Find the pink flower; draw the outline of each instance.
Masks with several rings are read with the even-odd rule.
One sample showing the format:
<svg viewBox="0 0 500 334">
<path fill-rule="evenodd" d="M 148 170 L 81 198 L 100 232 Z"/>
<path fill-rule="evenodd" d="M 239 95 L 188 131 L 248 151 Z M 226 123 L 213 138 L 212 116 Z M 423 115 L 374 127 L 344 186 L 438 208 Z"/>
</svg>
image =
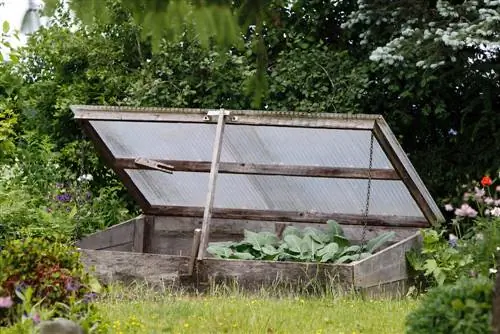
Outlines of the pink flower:
<svg viewBox="0 0 500 334">
<path fill-rule="evenodd" d="M 39 324 L 41 320 L 41 319 L 39 314 L 34 314 L 32 317 L 32 319 L 35 324 Z"/>
<path fill-rule="evenodd" d="M 473 196 L 476 201 L 481 201 L 483 197 L 484 195 L 485 197 L 485 191 L 484 189 L 480 189 L 477 187 L 475 187 L 475 192 Z"/>
<path fill-rule="evenodd" d="M 490 205 L 494 204 L 495 200 L 494 199 L 490 197 L 486 197 L 484 200 L 485 204 Z"/>
<path fill-rule="evenodd" d="M 500 186 L 499 184 L 496 188 L 496 192 L 500 192 Z"/>
<path fill-rule="evenodd" d="M 446 211 L 453 211 L 454 209 L 452 205 L 450 204 L 446 204 L 444 207 Z"/>
<path fill-rule="evenodd" d="M 491 211 L 490 209 L 490 214 L 493 216 L 500 217 L 500 208 L 498 207 L 493 208 Z"/>
<path fill-rule="evenodd" d="M 13 301 L 11 297 L 9 296 L 5 297 L 0 297 L 0 308 L 8 308 L 12 307 L 13 303 Z"/>
<path fill-rule="evenodd" d="M 467 204 L 462 204 L 460 208 L 455 210 L 455 215 L 461 217 L 472 217 L 472 218 L 477 216 L 477 211 L 475 210 Z"/>
</svg>

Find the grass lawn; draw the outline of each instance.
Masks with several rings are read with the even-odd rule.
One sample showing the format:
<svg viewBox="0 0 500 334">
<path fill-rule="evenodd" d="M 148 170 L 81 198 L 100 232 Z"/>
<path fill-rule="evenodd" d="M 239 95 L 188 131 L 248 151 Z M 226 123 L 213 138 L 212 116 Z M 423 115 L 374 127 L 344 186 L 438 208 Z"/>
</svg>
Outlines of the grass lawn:
<svg viewBox="0 0 500 334">
<path fill-rule="evenodd" d="M 416 300 L 406 299 L 397 301 L 383 300 L 364 300 L 352 297 L 291 297 L 277 298 L 237 293 L 227 293 L 222 296 L 213 295 L 205 296 L 191 296 L 184 294 L 154 294 L 146 290 L 139 291 L 117 291 L 112 293 L 99 303 L 99 309 L 112 324 L 112 333 L 277 333 L 343 333 L 347 334 L 358 333 L 375 333 L 379 334 L 404 333 L 404 318 L 417 304 Z"/>
</svg>

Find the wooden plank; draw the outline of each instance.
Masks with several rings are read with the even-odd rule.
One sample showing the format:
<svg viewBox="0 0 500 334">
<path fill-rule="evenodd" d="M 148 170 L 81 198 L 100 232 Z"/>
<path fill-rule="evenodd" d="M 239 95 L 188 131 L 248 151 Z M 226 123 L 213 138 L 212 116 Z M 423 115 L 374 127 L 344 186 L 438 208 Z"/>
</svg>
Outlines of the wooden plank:
<svg viewBox="0 0 500 334">
<path fill-rule="evenodd" d="M 286 127 L 303 127 L 312 128 L 335 129 L 364 130 L 373 130 L 374 120 L 369 119 L 343 118 L 322 118 L 313 116 L 307 117 L 307 115 L 300 118 L 296 118 L 292 115 L 285 117 L 266 116 L 265 114 L 260 114 L 258 115 L 232 115 L 232 119 L 228 120 L 228 124 L 235 125 L 275 126 Z"/>
<path fill-rule="evenodd" d="M 191 254 L 188 269 L 188 275 L 192 277 L 194 270 L 198 253 L 200 244 L 201 230 L 202 229 L 195 229 L 194 232 Z"/>
<path fill-rule="evenodd" d="M 412 236 L 388 247 L 363 260 L 353 263 L 354 269 L 354 283 L 355 287 L 366 288 L 397 281 L 408 279 L 408 271 L 406 257 L 406 252 L 413 248 L 419 248 L 422 240 L 419 232 Z"/>
<path fill-rule="evenodd" d="M 185 217 L 155 216 L 155 230 L 151 252 L 155 253 L 164 254 L 187 256 L 191 253 L 191 246 L 193 242 L 193 230 L 201 227 L 202 222 L 202 218 Z M 210 227 L 210 242 L 231 241 L 240 241 L 244 239 L 244 229 L 256 232 L 265 231 L 273 233 L 278 232 L 274 229 L 280 225 L 284 227 L 290 225 L 301 228 L 310 226 L 322 230 L 327 230 L 326 224 L 286 223 L 267 221 L 258 221 L 222 219 L 213 218 Z M 384 232 L 391 231 L 397 233 L 392 241 L 396 242 L 415 234 L 419 230 L 418 228 L 398 227 L 390 227 L 368 226 L 365 238 L 370 239 Z M 342 225 L 346 237 L 354 243 L 360 242 L 362 231 L 362 226 L 358 225 Z"/>
<path fill-rule="evenodd" d="M 143 232 L 143 252 L 146 253 L 151 253 L 153 249 L 152 245 L 155 232 L 155 217 L 150 215 L 146 215 L 144 219 Z"/>
<path fill-rule="evenodd" d="M 290 288 L 304 289 L 305 290 L 309 287 L 334 286 L 341 290 L 352 290 L 353 267 L 349 264 L 345 265 L 336 265 L 330 264 L 269 261 L 205 259 L 199 263 L 197 269 L 198 280 L 204 282 L 208 281 L 216 284 L 221 283 L 226 283 L 237 282 L 238 286 L 248 289 L 257 288 L 264 286 L 273 286 L 284 285 Z"/>
<path fill-rule="evenodd" d="M 314 113 L 283 111 L 279 112 L 267 111 L 243 110 L 229 110 L 231 116 L 226 122 L 233 124 L 283 126 L 301 127 L 324 128 L 346 129 L 363 130 L 371 130 L 378 115 L 352 114 Z M 155 108 L 103 106 L 89 106 L 76 105 L 71 106 L 75 119 L 92 120 L 99 120 L 149 122 L 153 121 L 166 122 L 192 122 L 201 123 L 208 122 L 202 118 L 211 110 L 206 109 L 170 108 Z M 211 122 L 211 118 L 207 121 Z"/>
<path fill-rule="evenodd" d="M 249 163 L 236 163 L 220 162 L 219 169 L 219 173 L 236 174 L 263 175 L 274 175 L 293 176 L 314 177 L 337 178 L 360 179 L 368 179 L 369 175 L 369 168 L 349 168 L 333 167 L 313 166 L 291 165 L 255 164 Z M 162 160 L 155 160 L 163 164 L 173 166 L 175 172 L 210 172 L 211 162 L 205 161 Z M 371 169 L 371 178 L 378 180 L 400 180 L 399 174 L 394 169 Z M 138 165 L 134 160 L 129 158 L 117 158 L 115 161 L 115 167 L 122 169 L 153 169 L 142 165 Z"/>
<path fill-rule="evenodd" d="M 146 281 L 150 283 L 164 286 L 165 283 L 172 283 L 178 275 L 179 271 L 185 270 L 190 258 L 186 257 L 172 256 L 156 254 L 148 254 L 128 252 L 85 250 L 80 251 L 82 261 L 87 269 L 95 268 L 95 275 L 106 284 L 118 281 L 129 283 L 133 281 Z"/>
<path fill-rule="evenodd" d="M 82 127 L 86 133 L 93 142 L 99 154 L 104 160 L 107 166 L 109 167 L 116 173 L 131 195 L 141 208 L 143 210 L 149 208 L 149 204 L 147 200 L 144 195 L 143 195 L 129 176 L 124 170 L 116 167 L 115 164 L 115 158 L 111 152 L 97 132 L 88 122 L 83 122 Z"/>
<path fill-rule="evenodd" d="M 140 219 L 136 219 L 134 228 L 134 232 L 133 247 L 132 251 L 135 252 L 143 253 L 144 251 L 144 235 L 145 219 L 146 218 L 142 217 Z"/>
<path fill-rule="evenodd" d="M 210 231 L 211 241 L 213 237 L 220 239 L 226 237 L 226 240 L 241 240 L 245 229 L 256 232 L 265 231 L 275 233 L 279 232 L 280 227 L 284 228 L 291 226 L 299 228 L 312 227 L 321 230 L 327 230 L 328 226 L 324 223 L 303 223 L 283 222 L 228 219 L 212 218 Z M 155 237 L 182 238 L 187 239 L 186 243 L 191 244 L 193 230 L 201 227 L 202 221 L 199 217 L 195 217 L 155 216 Z M 407 238 L 414 235 L 420 230 L 416 227 L 368 226 L 366 230 L 366 238 L 370 239 L 382 233 L 391 231 L 396 233 L 392 241 L 396 242 Z M 349 240 L 356 241 L 361 240 L 362 229 L 362 225 L 351 225 L 343 224 L 342 227 L 345 235 Z"/>
<path fill-rule="evenodd" d="M 134 230 L 135 226 L 135 222 L 138 218 L 134 218 L 125 222 L 112 226 L 105 230 L 94 233 L 83 238 L 76 243 L 77 247 L 87 249 L 103 249 L 131 242 L 133 241 Z"/>
<path fill-rule="evenodd" d="M 430 224 L 444 221 L 444 217 L 422 181 L 405 153 L 384 119 L 382 117 L 377 120 L 373 129 L 374 134 L 380 145 L 399 175 L 405 185 Z"/>
<path fill-rule="evenodd" d="M 201 236 L 198 255 L 198 259 L 200 260 L 204 258 L 206 249 L 209 241 L 210 220 L 211 220 L 217 178 L 220 161 L 220 157 L 222 148 L 223 133 L 224 133 L 225 116 L 223 112 L 219 112 L 218 118 L 211 164 L 207 196 L 207 198 L 203 214 L 203 220 L 201 232 Z"/>
<path fill-rule="evenodd" d="M 318 212 L 286 211 L 263 210 L 243 209 L 213 208 L 211 216 L 214 218 L 244 220 L 252 220 L 305 223 L 326 223 L 326 221 L 332 219 L 341 224 L 356 225 L 363 225 L 364 215 L 360 214 L 319 213 Z M 428 227 L 428 222 L 425 218 L 421 217 L 389 216 L 379 215 L 368 215 L 367 220 L 367 226 L 374 226 L 401 227 L 416 227 L 421 228 Z M 204 208 L 200 207 L 170 206 L 152 206 L 146 213 L 161 216 L 198 217 L 203 216 Z"/>
<path fill-rule="evenodd" d="M 95 250 L 104 251 L 113 251 L 132 252 L 133 250 L 133 242 L 127 242 L 125 243 L 116 245 L 108 247 L 97 249 Z"/>
</svg>

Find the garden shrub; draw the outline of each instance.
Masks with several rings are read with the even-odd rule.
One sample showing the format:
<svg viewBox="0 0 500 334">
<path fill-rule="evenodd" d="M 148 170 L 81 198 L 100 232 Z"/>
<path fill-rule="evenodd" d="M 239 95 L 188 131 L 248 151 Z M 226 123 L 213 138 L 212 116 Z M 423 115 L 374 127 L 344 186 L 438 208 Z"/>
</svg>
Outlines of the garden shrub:
<svg viewBox="0 0 500 334">
<path fill-rule="evenodd" d="M 73 318 L 78 321 L 85 319 L 96 319 L 95 311 L 91 302 L 100 291 L 100 287 L 96 280 L 88 273 L 84 269 L 83 265 L 80 261 L 80 255 L 75 247 L 41 238 L 27 238 L 23 240 L 9 240 L 0 251 L 0 317 L 0 325 L 13 325 L 24 319 L 30 318 L 35 324 L 44 318 L 57 317 Z"/>
<path fill-rule="evenodd" d="M 411 266 L 416 272 L 417 281 L 425 288 L 436 284 L 440 285 L 454 282 L 462 276 L 491 276 L 497 272 L 496 264 L 500 254 L 500 182 L 497 178 L 493 179 L 489 176 L 484 176 L 481 180 L 460 187 L 465 193 L 457 198 L 448 199 L 444 206 L 451 218 L 447 224 L 437 229 L 427 229 L 421 231 L 423 238 L 423 246 L 420 252 L 412 251 L 406 255 Z"/>
<path fill-rule="evenodd" d="M 134 213 L 128 211 L 124 199 L 119 195 L 122 187 L 116 183 L 93 191 L 92 187 L 93 175 L 82 171 L 82 175 L 75 174 L 69 168 L 65 168 L 59 161 L 59 155 L 46 137 L 40 137 L 29 135 L 24 135 L 22 141 L 17 148 L 16 157 L 7 165 L 0 165 L 0 227 L 0 247 L 6 239 L 21 239 L 27 237 L 41 237 L 63 242 L 100 230 L 130 218 Z"/>
<path fill-rule="evenodd" d="M 441 333 L 445 334 L 456 333 L 464 334 L 469 333 L 487 333 L 491 332 L 490 328 L 493 290 L 493 282 L 489 279 L 482 276 L 478 278 L 462 278 L 452 285 L 444 285 L 431 289 L 422 301 L 418 308 L 409 314 L 406 321 L 407 334 L 416 334 Z"/>
</svg>

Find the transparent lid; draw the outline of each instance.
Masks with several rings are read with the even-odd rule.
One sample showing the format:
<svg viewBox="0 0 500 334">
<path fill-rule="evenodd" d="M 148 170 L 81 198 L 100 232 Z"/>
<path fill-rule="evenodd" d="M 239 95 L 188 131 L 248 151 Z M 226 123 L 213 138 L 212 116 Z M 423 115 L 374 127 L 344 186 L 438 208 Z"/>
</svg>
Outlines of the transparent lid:
<svg viewBox="0 0 500 334">
<path fill-rule="evenodd" d="M 304 221 L 308 216 L 320 221 L 331 217 L 349 217 L 349 221 L 362 220 L 368 197 L 368 187 L 370 183 L 369 216 L 396 221 L 394 217 L 402 217 L 398 225 L 421 226 L 443 219 L 438 208 L 382 117 L 375 115 L 355 115 L 278 113 L 247 111 L 230 111 L 225 118 L 220 140 L 220 158 L 215 180 L 213 210 L 222 217 L 226 214 L 232 218 Z M 110 166 L 115 170 L 138 201 L 145 213 L 201 216 L 206 204 L 210 172 L 215 149 L 217 120 L 208 110 L 74 106 L 73 111 Z M 167 173 L 155 167 L 157 163 L 171 165 L 173 173 Z M 139 158 L 148 162 L 138 163 Z"/>
</svg>

